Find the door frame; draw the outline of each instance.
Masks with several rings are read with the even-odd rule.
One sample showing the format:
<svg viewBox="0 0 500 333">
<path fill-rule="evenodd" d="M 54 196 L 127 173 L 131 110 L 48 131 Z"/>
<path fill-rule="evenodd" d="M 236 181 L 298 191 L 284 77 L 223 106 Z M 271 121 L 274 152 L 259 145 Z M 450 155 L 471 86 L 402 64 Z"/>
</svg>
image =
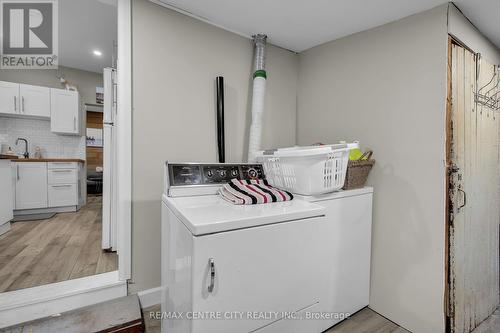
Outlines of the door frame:
<svg viewBox="0 0 500 333">
<path fill-rule="evenodd" d="M 119 142 L 117 152 L 117 169 L 112 171 L 117 173 L 120 180 L 118 195 L 118 249 L 119 253 L 118 270 L 102 274 L 96 275 L 13 291 L 0 293 L 0 328 L 6 327 L 98 303 L 127 295 L 127 282 L 131 277 L 131 171 L 132 143 L 131 139 L 132 111 L 132 22 L 132 7 L 131 0 L 119 0 L 117 5 L 118 37 L 118 98 L 118 129 L 117 138 Z"/>
</svg>

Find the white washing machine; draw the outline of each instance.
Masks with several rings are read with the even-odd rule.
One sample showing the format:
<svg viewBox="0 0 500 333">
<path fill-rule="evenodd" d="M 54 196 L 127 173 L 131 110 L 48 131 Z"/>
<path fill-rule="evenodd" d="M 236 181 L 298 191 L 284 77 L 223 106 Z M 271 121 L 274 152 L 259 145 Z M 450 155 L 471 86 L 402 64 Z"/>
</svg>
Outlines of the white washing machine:
<svg viewBox="0 0 500 333">
<path fill-rule="evenodd" d="M 293 332 L 302 333 L 321 332 L 346 317 L 334 315 L 336 309 L 358 310 L 368 304 L 369 262 L 370 237 L 365 235 L 359 219 L 368 219 L 371 227 L 371 189 L 360 190 L 358 195 L 346 196 L 305 197 L 286 202 L 245 206 L 231 204 L 220 198 L 217 192 L 221 185 L 236 177 L 242 179 L 264 177 L 261 165 L 236 164 L 167 164 L 165 170 L 165 192 L 163 196 L 162 215 L 162 333 L 184 333 Z M 356 238 L 356 231 L 362 232 L 362 237 Z M 349 276 L 353 283 L 346 287 Z M 344 228 L 341 223 L 353 226 Z M 341 290 L 334 285 L 341 287 L 349 290 Z M 349 262 L 350 258 L 359 262 Z"/>
</svg>

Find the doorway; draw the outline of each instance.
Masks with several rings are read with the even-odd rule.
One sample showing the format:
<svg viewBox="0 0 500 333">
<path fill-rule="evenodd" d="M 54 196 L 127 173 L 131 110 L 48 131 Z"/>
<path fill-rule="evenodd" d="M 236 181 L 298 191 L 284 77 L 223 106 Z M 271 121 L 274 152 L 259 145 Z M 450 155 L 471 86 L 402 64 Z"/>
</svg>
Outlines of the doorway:
<svg viewBox="0 0 500 333">
<path fill-rule="evenodd" d="M 450 39 L 448 63 L 449 90 L 447 115 L 448 215 L 447 228 L 448 232 L 447 279 L 447 331 L 454 333 L 469 333 L 494 312 L 499 304 L 499 218 L 500 214 L 499 179 L 499 102 L 491 103 L 500 97 L 499 85 L 500 81 L 498 66 L 493 65 L 464 46 Z"/>
</svg>

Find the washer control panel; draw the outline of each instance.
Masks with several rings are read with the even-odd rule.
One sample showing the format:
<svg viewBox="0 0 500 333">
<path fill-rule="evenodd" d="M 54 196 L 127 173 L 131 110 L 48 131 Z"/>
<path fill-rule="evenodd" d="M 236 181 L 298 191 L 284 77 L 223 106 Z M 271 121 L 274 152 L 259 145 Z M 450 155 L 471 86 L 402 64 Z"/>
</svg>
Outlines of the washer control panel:
<svg viewBox="0 0 500 333">
<path fill-rule="evenodd" d="M 227 183 L 232 179 L 265 179 L 262 164 L 231 164 L 227 163 L 209 164 L 183 163 L 167 163 L 169 182 L 170 186 L 202 185 L 223 184 Z"/>
</svg>

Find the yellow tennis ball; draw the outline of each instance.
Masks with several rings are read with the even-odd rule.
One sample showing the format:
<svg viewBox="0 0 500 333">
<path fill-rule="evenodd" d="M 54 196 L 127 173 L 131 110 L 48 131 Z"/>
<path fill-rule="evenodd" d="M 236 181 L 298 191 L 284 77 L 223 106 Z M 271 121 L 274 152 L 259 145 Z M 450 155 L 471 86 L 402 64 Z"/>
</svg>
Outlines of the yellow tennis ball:
<svg viewBox="0 0 500 333">
<path fill-rule="evenodd" d="M 352 160 L 356 160 L 360 159 L 363 154 L 361 150 L 357 148 L 350 150 L 349 159 Z"/>
</svg>

